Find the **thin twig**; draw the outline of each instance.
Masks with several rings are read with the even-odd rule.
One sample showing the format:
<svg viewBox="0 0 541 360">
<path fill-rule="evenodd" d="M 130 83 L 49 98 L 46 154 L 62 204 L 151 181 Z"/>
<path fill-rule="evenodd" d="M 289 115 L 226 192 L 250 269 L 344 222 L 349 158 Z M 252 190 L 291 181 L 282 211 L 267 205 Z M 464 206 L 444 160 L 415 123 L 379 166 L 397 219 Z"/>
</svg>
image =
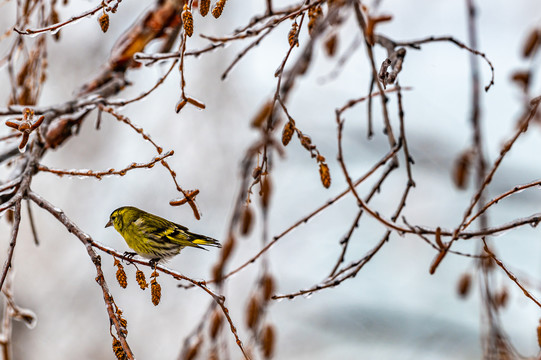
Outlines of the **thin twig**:
<svg viewBox="0 0 541 360">
<path fill-rule="evenodd" d="M 483 244 L 483 249 L 494 261 L 507 275 L 509 279 L 510 279 L 521 289 L 525 296 L 531 299 L 537 306 L 541 308 L 541 302 L 534 297 L 521 283 L 515 275 L 505 266 L 501 260 L 499 260 L 488 246 L 486 241 L 484 237 L 482 238 Z"/>
<path fill-rule="evenodd" d="M 2 288 L 5 280 L 9 270 L 12 266 L 12 261 L 17 239 L 21 218 L 21 204 L 22 198 L 20 197 L 15 200 L 13 215 L 13 222 L 11 235 L 9 245 L 7 257 L 3 265 L 2 274 L 0 278 L 0 291 Z"/>
<path fill-rule="evenodd" d="M 174 151 L 172 150 L 164 154 L 154 157 L 150 162 L 146 163 L 133 163 L 126 167 L 120 170 L 116 170 L 112 168 L 104 171 L 82 170 L 75 170 L 53 169 L 48 167 L 44 165 L 38 165 L 38 170 L 40 171 L 49 172 L 61 176 L 67 175 L 68 176 L 93 177 L 100 179 L 105 176 L 110 176 L 115 175 L 124 176 L 127 172 L 135 169 L 148 168 L 152 168 L 156 163 L 160 162 L 164 159 L 173 155 Z"/>
<path fill-rule="evenodd" d="M 33 237 L 35 245 L 38 246 L 39 244 L 39 240 L 36 229 L 35 222 L 32 211 L 30 201 L 26 201 L 28 217 L 30 224 Z"/>
<path fill-rule="evenodd" d="M 94 8 L 84 12 L 65 21 L 58 23 L 42 28 L 36 29 L 32 29 L 20 30 L 16 28 L 12 29 L 21 35 L 29 35 L 38 34 L 51 31 L 58 31 L 63 27 L 67 25 L 75 22 L 80 19 L 93 15 L 100 10 L 104 8 L 110 3 L 115 0 L 104 0 L 101 4 Z"/>
</svg>

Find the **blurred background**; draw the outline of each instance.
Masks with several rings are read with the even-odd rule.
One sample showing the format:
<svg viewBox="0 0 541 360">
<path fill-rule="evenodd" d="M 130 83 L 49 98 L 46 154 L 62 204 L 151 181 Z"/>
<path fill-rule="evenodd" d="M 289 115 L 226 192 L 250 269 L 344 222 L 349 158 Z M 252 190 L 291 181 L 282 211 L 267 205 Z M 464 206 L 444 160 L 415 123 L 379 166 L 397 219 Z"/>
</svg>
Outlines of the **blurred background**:
<svg viewBox="0 0 541 360">
<path fill-rule="evenodd" d="M 220 75 L 248 43 L 239 42 L 197 58 L 185 59 L 186 93 L 206 104 L 204 112 L 187 105 L 178 115 L 174 110 L 180 95 L 178 70 L 148 98 L 119 110 L 166 150 L 176 151 L 169 161 L 184 189 L 200 189 L 197 202 L 203 216 L 197 222 L 188 206 L 172 207 L 167 203 L 179 195 L 164 167 L 133 171 L 122 177 L 70 178 L 41 173 L 33 178 L 32 189 L 57 206 L 95 240 L 122 252 L 128 249 L 120 235 L 105 225 L 112 210 L 125 205 L 136 206 L 218 239 L 225 240 L 240 185 L 241 160 L 259 133 L 249 126 L 253 115 L 275 93 L 275 72 L 288 49 L 287 34 L 292 23 L 287 21 L 244 57 L 223 82 Z M 266 315 L 277 331 L 275 359 L 476 359 L 482 357 L 482 306 L 476 280 L 468 299 L 459 299 L 456 288 L 461 275 L 475 269 L 472 259 L 448 255 L 433 276 L 428 271 L 436 252 L 417 237 L 395 235 L 355 278 L 307 297 L 271 302 Z M 102 294 L 95 281 L 95 269 L 81 243 L 49 214 L 33 206 L 40 243 L 35 247 L 27 218 L 23 218 L 14 258 L 14 292 L 17 303 L 36 312 L 39 324 L 31 330 L 15 322 L 13 338 L 16 359 L 114 359 Z M 473 182 L 466 191 L 457 191 L 452 182 L 453 162 L 471 142 L 469 53 L 443 41 L 424 45 L 420 51 L 409 49 L 399 79 L 402 87 L 411 87 L 403 96 L 408 146 L 415 161 L 413 175 L 416 185 L 403 212 L 410 223 L 451 229 L 459 224 L 473 193 Z M 350 99 L 367 95 L 370 78 L 369 64 L 362 45 L 349 59 L 334 79 L 327 77 L 360 33 L 353 17 L 349 17 L 339 32 L 338 57 L 328 58 L 319 45 L 307 74 L 297 83 L 287 105 L 291 115 L 327 159 L 333 182 L 328 191 L 321 186 L 317 164 L 296 139 L 272 163 L 273 192 L 269 215 L 269 237 L 275 236 L 347 188 L 337 157 L 336 110 Z M 510 137 L 525 103 L 521 92 L 509 79 L 514 71 L 532 65 L 520 56 L 523 42 L 532 28 L 540 26 L 541 2 L 535 0 L 478 2 L 478 47 L 495 66 L 495 84 L 481 99 L 483 132 L 489 164 L 496 158 L 504 141 Z M 112 257 L 101 253 L 109 288 L 128 321 L 128 341 L 138 359 L 177 359 L 185 338 L 191 333 L 212 300 L 199 289 L 182 290 L 168 276 L 160 276 L 162 299 L 158 307 L 151 304 L 149 291 L 142 292 L 135 283 L 135 268 L 126 265 L 129 287 L 122 290 L 116 282 Z M 341 251 L 339 243 L 351 226 L 359 208 L 351 194 L 287 235 L 268 251 L 267 264 L 277 283 L 278 295 L 311 287 L 327 277 Z M 103 35 L 94 17 L 83 19 L 63 29 L 58 43 L 47 33 L 49 76 L 38 105 L 45 106 L 69 101 L 84 83 L 93 78 L 107 61 L 114 43 L 145 9 L 140 2 L 124 1 L 110 18 L 110 29 Z M 97 131 L 93 114 L 83 123 L 80 132 L 56 151 L 48 151 L 42 164 L 55 168 L 104 170 L 152 160 L 156 150 L 128 127 L 105 113 Z M 392 21 L 380 25 L 376 30 L 397 41 L 445 34 L 467 43 L 466 3 L 457 1 L 387 0 L 365 3 L 374 13 L 393 15 Z M 353 178 L 359 177 L 388 151 L 378 101 L 374 102 L 375 137 L 367 139 L 366 103 L 345 113 L 344 155 Z M 536 332 L 541 312 L 498 268 L 494 286 L 508 289 L 510 301 L 501 313 L 502 325 L 519 354 L 534 356 L 538 351 Z M 527 274 L 529 289 L 538 294 L 541 248 L 537 229 L 526 226 L 493 239 L 498 256 L 518 274 Z M 518 185 L 539 179 L 539 130 L 536 126 L 521 138 L 501 166 L 488 192 L 491 198 Z M 222 36 L 249 22 L 253 15 L 264 13 L 265 1 L 228 1 L 219 20 L 194 14 L 195 34 L 188 42 L 188 50 L 201 48 L 209 43 L 198 34 Z M 251 344 L 245 324 L 246 303 L 262 269 L 257 262 L 229 280 L 225 288 L 226 304 L 245 344 Z M 535 188 L 503 200 L 488 213 L 492 226 L 536 213 L 541 196 Z M 208 279 L 220 252 L 186 249 L 166 265 L 193 279 Z M 386 229 L 366 215 L 352 237 L 346 263 L 360 258 L 379 241 Z M 127 72 L 132 85 L 119 95 L 127 100 L 152 87 L 170 66 L 165 63 Z M 371 204 L 384 215 L 392 212 L 407 182 L 403 163 Z M 236 268 L 262 248 L 262 219 L 257 205 L 255 227 L 248 237 L 239 239 L 229 268 Z M 1 29 L 13 27 L 17 4 L 11 0 L 0 7 Z M 97 5 L 86 1 L 58 7 L 63 20 Z M 4 262 L 11 226 L 3 219 L 0 225 L 0 261 Z M 479 240 L 457 242 L 456 251 L 475 252 Z M 483 86 L 490 81 L 490 68 L 480 59 Z M 398 126 L 395 95 L 390 95 L 393 125 Z M 242 358 L 229 332 L 231 359 Z M 11 168 L 0 167 L 0 181 L 8 178 Z M 385 60 L 386 52 L 376 49 L 376 64 Z M 369 181 L 358 188 L 365 194 L 375 183 Z M 301 50 L 308 36 L 304 28 L 299 39 Z M 0 83 L 9 84 L 6 70 L 0 72 Z M 1 99 L 8 99 L 9 87 L 0 88 Z M 274 1 L 276 9 L 292 2 Z M 540 90 L 536 78 L 533 90 Z M 0 50 L 8 50 L 4 40 Z M 146 52 L 158 51 L 153 45 Z"/>
</svg>

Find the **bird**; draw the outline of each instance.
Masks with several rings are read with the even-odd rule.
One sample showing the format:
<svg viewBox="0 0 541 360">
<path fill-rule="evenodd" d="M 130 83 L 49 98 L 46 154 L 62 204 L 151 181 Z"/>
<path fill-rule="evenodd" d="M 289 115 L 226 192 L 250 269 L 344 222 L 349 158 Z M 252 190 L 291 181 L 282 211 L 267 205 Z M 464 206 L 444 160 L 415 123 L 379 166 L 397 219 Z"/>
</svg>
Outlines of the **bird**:
<svg viewBox="0 0 541 360">
<path fill-rule="evenodd" d="M 132 206 L 124 206 L 113 211 L 110 216 L 105 228 L 112 226 L 120 233 L 128 245 L 136 253 L 128 252 L 124 255 L 133 257 L 137 254 L 144 258 L 149 259 L 155 264 L 159 262 L 166 261 L 179 254 L 184 247 L 193 247 L 206 250 L 203 246 L 221 247 L 219 241 L 210 237 L 190 232 L 187 227 L 175 223 Z"/>
</svg>

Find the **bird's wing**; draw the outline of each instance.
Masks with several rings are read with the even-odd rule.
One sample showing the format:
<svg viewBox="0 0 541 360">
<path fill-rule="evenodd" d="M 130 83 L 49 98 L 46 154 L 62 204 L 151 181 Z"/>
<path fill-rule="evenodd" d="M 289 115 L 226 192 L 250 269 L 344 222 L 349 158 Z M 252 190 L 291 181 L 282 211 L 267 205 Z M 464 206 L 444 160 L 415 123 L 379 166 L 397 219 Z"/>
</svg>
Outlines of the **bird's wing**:
<svg viewBox="0 0 541 360">
<path fill-rule="evenodd" d="M 187 232 L 188 228 L 157 216 L 150 217 L 146 216 L 143 216 L 134 223 L 147 237 L 148 237 L 158 241 L 168 242 L 177 244 L 181 246 L 189 246 L 204 249 L 193 242 L 192 236 Z"/>
</svg>

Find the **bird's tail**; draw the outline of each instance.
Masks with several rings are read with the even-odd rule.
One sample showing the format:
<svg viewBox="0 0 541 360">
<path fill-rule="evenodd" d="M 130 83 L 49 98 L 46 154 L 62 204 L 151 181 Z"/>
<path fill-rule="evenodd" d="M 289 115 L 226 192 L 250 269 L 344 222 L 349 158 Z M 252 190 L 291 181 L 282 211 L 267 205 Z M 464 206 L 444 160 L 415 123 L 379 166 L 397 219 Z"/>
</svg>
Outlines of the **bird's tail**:
<svg viewBox="0 0 541 360">
<path fill-rule="evenodd" d="M 221 245 L 218 240 L 217 240 L 213 238 L 202 235 L 191 233 L 188 234 L 192 237 L 191 242 L 196 245 L 212 246 L 216 247 L 221 248 Z"/>
</svg>

